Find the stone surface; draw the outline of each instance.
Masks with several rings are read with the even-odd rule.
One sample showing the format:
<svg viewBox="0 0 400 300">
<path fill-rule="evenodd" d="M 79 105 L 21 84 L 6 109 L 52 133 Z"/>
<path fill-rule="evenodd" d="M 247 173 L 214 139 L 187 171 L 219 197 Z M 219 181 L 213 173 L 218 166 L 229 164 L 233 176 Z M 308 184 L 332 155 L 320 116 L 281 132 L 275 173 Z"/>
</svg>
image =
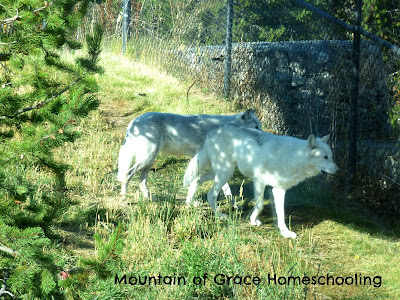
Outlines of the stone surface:
<svg viewBox="0 0 400 300">
<path fill-rule="evenodd" d="M 232 44 L 232 63 L 231 96 L 248 107 L 255 108 L 269 131 L 281 134 L 289 134 L 305 138 L 311 133 L 323 135 L 333 131 L 336 139 L 346 139 L 347 131 L 349 102 L 351 97 L 351 85 L 354 72 L 352 61 L 352 41 L 305 41 L 300 42 L 250 43 Z M 379 139 L 388 132 L 388 95 L 384 72 L 384 65 L 380 49 L 371 43 L 363 41 L 361 46 L 362 50 L 359 108 L 359 137 Z M 181 72 L 186 72 L 197 80 L 202 87 L 222 95 L 225 51 L 223 46 L 209 46 L 170 51 L 172 65 Z"/>
</svg>

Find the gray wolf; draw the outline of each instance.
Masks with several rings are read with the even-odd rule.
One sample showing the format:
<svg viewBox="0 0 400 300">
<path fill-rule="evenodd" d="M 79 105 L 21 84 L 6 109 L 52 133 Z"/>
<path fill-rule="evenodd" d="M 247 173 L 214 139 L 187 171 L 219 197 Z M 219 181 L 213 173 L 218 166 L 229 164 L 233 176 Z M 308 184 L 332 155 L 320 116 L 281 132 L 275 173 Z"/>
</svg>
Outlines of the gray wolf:
<svg viewBox="0 0 400 300">
<path fill-rule="evenodd" d="M 297 238 L 296 234 L 288 229 L 285 223 L 284 206 L 285 194 L 287 190 L 308 178 L 323 172 L 334 174 L 339 170 L 332 158 L 332 151 L 327 142 L 330 135 L 317 139 L 313 134 L 306 140 L 288 136 L 281 136 L 247 128 L 230 125 L 226 125 L 209 132 L 201 149 L 190 162 L 184 177 L 184 186 L 189 186 L 189 192 L 195 189 L 202 175 L 211 167 L 215 175 L 214 184 L 207 196 L 209 204 L 214 212 L 218 213 L 222 217 L 226 216 L 217 211 L 216 200 L 222 187 L 232 176 L 237 166 L 242 174 L 253 179 L 256 204 L 250 218 L 251 225 L 262 225 L 258 218 L 263 208 L 264 190 L 267 184 L 272 187 L 278 224 L 281 234 L 287 238 Z"/>
<path fill-rule="evenodd" d="M 147 186 L 147 177 L 153 163 L 159 152 L 175 155 L 184 155 L 192 157 L 198 152 L 202 145 L 208 132 L 213 129 L 225 124 L 234 124 L 253 128 L 261 130 L 261 125 L 253 110 L 248 110 L 235 115 L 208 115 L 204 114 L 192 115 L 180 115 L 167 113 L 147 112 L 130 122 L 127 129 L 125 139 L 119 153 L 118 166 L 118 179 L 121 183 L 121 195 L 125 195 L 129 181 L 135 173 L 140 172 L 140 188 L 145 198 L 150 198 L 150 193 Z M 210 180 L 214 178 L 213 174 L 207 173 L 198 181 L 201 183 Z M 230 192 L 229 185 L 226 188 L 228 195 Z M 135 164 L 131 167 L 132 160 L 135 159 Z"/>
</svg>

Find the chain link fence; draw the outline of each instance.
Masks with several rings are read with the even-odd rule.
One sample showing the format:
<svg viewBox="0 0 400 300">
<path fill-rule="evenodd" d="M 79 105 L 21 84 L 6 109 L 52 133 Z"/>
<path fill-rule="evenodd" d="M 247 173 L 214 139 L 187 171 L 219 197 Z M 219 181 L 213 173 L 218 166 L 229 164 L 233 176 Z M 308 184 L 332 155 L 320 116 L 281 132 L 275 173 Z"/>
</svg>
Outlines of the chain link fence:
<svg viewBox="0 0 400 300">
<path fill-rule="evenodd" d="M 95 22 L 103 22 L 108 39 L 120 40 L 122 36 L 122 22 L 125 14 L 130 29 L 127 51 L 129 55 L 166 70 L 188 82 L 188 87 L 194 82 L 204 89 L 229 98 L 246 107 L 255 108 L 267 131 L 306 138 L 312 133 L 320 136 L 330 133 L 336 161 L 341 169 L 337 188 L 345 190 L 354 197 L 374 206 L 384 208 L 396 214 L 400 213 L 400 145 L 399 136 L 400 114 L 400 52 L 396 45 L 400 46 L 400 8 L 397 1 L 365 0 L 361 11 L 353 1 L 339 1 L 303 0 L 225 1 L 210 0 L 198 1 L 137 1 L 131 0 L 128 12 L 123 14 L 123 0 L 108 0 L 101 5 L 93 4 L 92 14 L 87 16 L 86 28 Z M 359 12 L 361 27 L 353 21 Z M 233 8 L 233 15 L 227 14 L 230 1 Z M 226 73 L 230 74 L 228 93 Z M 231 38 L 231 51 L 226 43 Z M 360 40 L 357 47 L 357 35 Z"/>
</svg>

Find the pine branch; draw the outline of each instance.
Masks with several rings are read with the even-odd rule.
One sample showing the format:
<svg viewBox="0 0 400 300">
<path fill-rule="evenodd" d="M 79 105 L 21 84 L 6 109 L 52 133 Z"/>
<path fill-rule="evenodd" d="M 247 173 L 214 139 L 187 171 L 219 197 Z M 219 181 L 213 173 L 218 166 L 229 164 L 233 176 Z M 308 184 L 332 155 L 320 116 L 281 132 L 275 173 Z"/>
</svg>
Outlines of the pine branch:
<svg viewBox="0 0 400 300">
<path fill-rule="evenodd" d="M 7 19 L 1 20 L 0 19 L 0 23 L 8 24 L 9 23 L 13 23 L 15 21 L 20 21 L 21 19 L 17 8 L 17 14 L 13 17 Z"/>
<path fill-rule="evenodd" d="M 10 83 L 6 83 L 1 86 L 1 88 L 6 88 L 8 86 L 12 86 L 13 84 L 11 81 Z"/>
<path fill-rule="evenodd" d="M 18 256 L 19 254 L 20 253 L 8 247 L 1 244 L 0 245 L 0 251 L 1 251 L 13 256 Z"/>
<path fill-rule="evenodd" d="M 0 289 L 0 297 L 3 297 L 4 295 L 8 295 L 12 297 L 13 298 L 15 298 L 15 294 L 14 296 L 11 292 L 9 292 L 6 290 Z"/>
<path fill-rule="evenodd" d="M 6 115 L 0 116 L 0 120 L 8 119 L 12 119 L 23 113 L 36 109 L 40 109 L 41 108 L 45 105 L 49 103 L 56 98 L 72 88 L 73 86 L 84 78 L 87 73 L 86 71 L 84 74 L 79 77 L 69 85 L 65 88 L 50 98 L 36 103 L 32 105 L 19 110 L 12 115 Z"/>
<path fill-rule="evenodd" d="M 5 272 L 4 279 L 2 279 L 3 282 L 0 289 L 0 298 L 6 295 L 11 296 L 13 298 L 15 298 L 15 294 L 14 296 L 11 292 L 7 291 L 7 282 L 9 274 L 8 270 L 6 268 Z"/>
<path fill-rule="evenodd" d="M 25 39 L 29 37 L 33 36 L 33 34 L 29 34 L 26 36 L 22 37 L 17 40 L 10 42 L 6 43 L 2 42 L 0 42 L 0 45 L 4 45 L 6 46 L 15 44 L 19 42 L 20 40 Z"/>
<path fill-rule="evenodd" d="M 116 234 L 116 236 L 113 242 L 112 248 L 111 250 L 101 264 L 102 265 L 104 265 L 112 255 L 113 258 L 115 258 L 119 256 L 114 253 L 114 252 L 117 241 L 119 236 L 121 232 L 121 228 L 118 228 L 118 230 Z"/>
<path fill-rule="evenodd" d="M 21 19 L 21 15 L 20 17 L 19 12 L 17 8 L 17 12 L 15 16 L 7 19 L 0 20 L 0 23 L 8 24 L 9 23 L 13 23 L 15 21 L 20 21 Z M 50 2 L 45 1 L 45 5 L 42 7 L 38 8 L 33 11 L 35 14 L 47 8 L 55 2 L 55 1 Z M 3 4 L 2 7 L 4 7 Z"/>
<path fill-rule="evenodd" d="M 50 2 L 50 3 L 46 1 L 45 0 L 45 4 L 44 6 L 34 10 L 34 11 L 32 12 L 37 13 L 40 11 L 45 9 L 54 3 L 55 1 Z"/>
</svg>

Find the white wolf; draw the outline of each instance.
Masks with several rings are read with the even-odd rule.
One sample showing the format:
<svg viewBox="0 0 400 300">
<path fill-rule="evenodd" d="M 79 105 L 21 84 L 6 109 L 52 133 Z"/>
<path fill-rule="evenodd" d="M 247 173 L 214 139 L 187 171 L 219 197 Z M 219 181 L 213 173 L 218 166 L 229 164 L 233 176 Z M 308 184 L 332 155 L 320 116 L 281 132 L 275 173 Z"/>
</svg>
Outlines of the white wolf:
<svg viewBox="0 0 400 300">
<path fill-rule="evenodd" d="M 222 187 L 232 176 L 237 166 L 242 174 L 253 179 L 256 204 L 250 218 L 251 225 L 262 225 L 258 217 L 262 210 L 264 190 L 267 184 L 272 187 L 278 224 L 281 234 L 287 238 L 297 238 L 296 234 L 288 229 L 285 223 L 284 208 L 285 191 L 296 185 L 307 178 L 312 177 L 322 172 L 334 174 L 338 171 L 337 165 L 333 162 L 332 151 L 327 143 L 330 135 L 316 139 L 314 135 L 310 135 L 307 141 L 288 136 L 281 136 L 241 127 L 231 125 L 227 125 L 211 131 L 208 135 L 201 149 L 190 162 L 184 177 L 184 185 L 189 187 L 188 199 L 193 197 L 194 192 L 201 176 L 211 167 L 215 174 L 214 185 L 207 195 L 208 201 L 214 212 L 217 208 L 216 200 Z"/>
<path fill-rule="evenodd" d="M 184 155 L 192 157 L 198 152 L 204 142 L 206 136 L 209 131 L 225 124 L 234 124 L 254 128 L 261 130 L 261 125 L 253 110 L 249 110 L 235 115 L 207 115 L 203 114 L 193 115 L 180 115 L 167 113 L 149 112 L 142 115 L 130 122 L 128 126 L 125 139 L 119 153 L 118 168 L 118 179 L 121 183 L 121 195 L 125 195 L 127 190 L 128 182 L 135 173 L 140 171 L 140 188 L 145 198 L 149 198 L 150 194 L 147 185 L 147 177 L 153 163 L 160 151 L 168 154 L 177 155 Z M 199 181 L 200 184 L 214 178 L 213 173 L 206 173 Z M 131 168 L 132 159 L 135 158 L 135 163 Z M 229 186 L 227 186 L 227 194 L 230 194 Z"/>
</svg>

